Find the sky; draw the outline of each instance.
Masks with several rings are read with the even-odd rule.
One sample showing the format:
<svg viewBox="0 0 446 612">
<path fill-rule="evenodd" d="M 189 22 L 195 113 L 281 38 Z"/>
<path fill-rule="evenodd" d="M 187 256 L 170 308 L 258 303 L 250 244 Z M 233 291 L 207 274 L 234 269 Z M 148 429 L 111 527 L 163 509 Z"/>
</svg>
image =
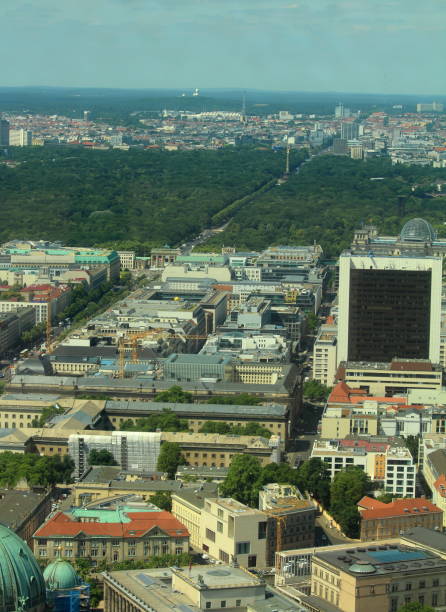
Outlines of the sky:
<svg viewBox="0 0 446 612">
<path fill-rule="evenodd" d="M 201 89 L 212 88 L 233 88 L 299 91 L 332 91 L 365 93 L 446 94 L 444 67 L 446 55 L 446 0 L 4 0 L 0 0 L 0 86 L 41 86 Z"/>
</svg>

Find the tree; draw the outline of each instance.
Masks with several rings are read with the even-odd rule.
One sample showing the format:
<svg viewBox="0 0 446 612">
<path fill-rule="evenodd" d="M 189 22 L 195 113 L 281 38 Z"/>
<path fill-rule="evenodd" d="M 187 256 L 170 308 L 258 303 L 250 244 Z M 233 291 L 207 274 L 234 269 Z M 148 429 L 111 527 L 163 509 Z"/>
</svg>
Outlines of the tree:
<svg viewBox="0 0 446 612">
<path fill-rule="evenodd" d="M 89 465 L 105 465 L 114 466 L 118 465 L 112 454 L 106 449 L 98 450 L 94 449 L 90 451 L 88 457 L 88 461 Z"/>
<path fill-rule="evenodd" d="M 153 504 L 159 508 L 171 512 L 172 506 L 171 493 L 166 491 L 159 491 L 150 497 L 149 502 Z"/>
<path fill-rule="evenodd" d="M 405 439 L 405 443 L 411 454 L 415 463 L 419 462 L 418 461 L 419 441 L 420 437 L 419 435 L 413 436 L 415 435 L 408 435 Z"/>
<path fill-rule="evenodd" d="M 331 389 L 328 387 L 313 379 L 304 383 L 303 390 L 303 396 L 309 400 L 318 401 L 323 401 L 327 399 Z"/>
<path fill-rule="evenodd" d="M 181 449 L 178 443 L 164 442 L 161 446 L 160 452 L 157 463 L 157 469 L 167 473 L 169 479 L 173 479 L 176 473 L 178 466 L 186 464 L 185 460 L 181 453 Z"/>
<path fill-rule="evenodd" d="M 360 467 L 354 466 L 338 472 L 335 476 L 331 485 L 331 510 L 336 511 L 342 509 L 347 504 L 351 504 L 355 506 L 370 488 L 371 482 L 369 477 Z"/>
<path fill-rule="evenodd" d="M 254 493 L 254 484 L 260 476 L 262 469 L 259 460 L 251 455 L 243 454 L 238 454 L 233 457 L 227 475 L 220 488 L 221 495 L 225 497 L 232 497 L 240 502 L 248 505 L 255 504 Z"/>
<path fill-rule="evenodd" d="M 351 537 L 358 537 L 359 533 L 360 516 L 358 511 L 357 504 L 362 497 L 370 490 L 371 484 L 369 476 L 359 467 L 354 466 L 338 472 L 335 476 L 331 485 L 330 494 L 331 497 L 330 510 L 333 516 L 340 524 L 345 534 Z"/>
<path fill-rule="evenodd" d="M 306 318 L 307 326 L 310 332 L 313 333 L 315 332 L 319 325 L 319 320 L 317 316 L 313 313 L 308 313 Z"/>
<path fill-rule="evenodd" d="M 205 402 L 211 404 L 218 404 L 241 405 L 258 405 L 262 402 L 262 398 L 257 397 L 246 393 L 243 393 L 229 397 L 215 396 Z"/>
<path fill-rule="evenodd" d="M 411 602 L 404 605 L 398 609 L 398 612 L 435 612 L 434 608 L 431 607 L 420 603 L 421 602 Z"/>
<path fill-rule="evenodd" d="M 311 458 L 311 459 L 302 463 L 298 470 L 298 476 L 302 489 L 309 492 L 316 499 L 326 508 L 328 508 L 330 499 L 330 482 L 331 484 L 330 474 L 324 462 L 317 458 Z"/>
<path fill-rule="evenodd" d="M 156 394 L 154 400 L 156 402 L 186 403 L 192 403 L 193 399 L 192 394 L 183 391 L 181 387 L 177 385 L 174 385 L 167 390 Z"/>
<path fill-rule="evenodd" d="M 153 432 L 158 430 L 166 432 L 188 431 L 188 424 L 186 420 L 181 420 L 172 410 L 165 408 L 161 413 L 153 414 L 147 417 L 137 419 L 135 423 L 132 419 L 128 419 L 121 424 L 121 430 L 148 432 Z"/>
<path fill-rule="evenodd" d="M 264 427 L 260 423 L 250 422 L 244 425 L 235 425 L 224 422 L 206 421 L 200 429 L 200 433 L 211 433 L 239 435 L 260 436 L 270 438 L 272 434 L 270 430 Z"/>
<path fill-rule="evenodd" d="M 64 413 L 65 409 L 57 405 L 53 405 L 48 407 L 43 408 L 41 413 L 38 418 L 33 419 L 32 423 L 32 427 L 42 427 L 50 420 L 55 416 L 59 415 Z"/>
</svg>

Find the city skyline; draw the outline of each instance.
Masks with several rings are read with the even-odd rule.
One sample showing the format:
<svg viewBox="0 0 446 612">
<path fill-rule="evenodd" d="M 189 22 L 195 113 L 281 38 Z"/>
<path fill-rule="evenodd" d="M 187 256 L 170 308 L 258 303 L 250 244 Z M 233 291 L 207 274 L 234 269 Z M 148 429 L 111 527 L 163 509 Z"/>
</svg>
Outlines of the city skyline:
<svg viewBox="0 0 446 612">
<path fill-rule="evenodd" d="M 241 88 L 277 91 L 339 92 L 446 95 L 446 88 L 438 80 L 446 44 L 442 16 L 446 10 L 439 0 L 429 0 L 422 7 L 414 0 L 404 2 L 381 0 L 356 3 L 345 0 L 293 1 L 247 0 L 240 6 L 233 0 L 221 4 L 215 0 L 180 2 L 176 0 L 160 3 L 153 0 L 101 0 L 93 5 L 85 0 L 73 5 L 44 0 L 36 7 L 24 0 L 2 3 L 0 19 L 4 26 L 0 48 L 3 57 L 12 59 L 4 62 L 1 86 L 47 86 L 141 88 Z M 22 33 L 20 48 L 15 47 L 19 29 Z"/>
</svg>

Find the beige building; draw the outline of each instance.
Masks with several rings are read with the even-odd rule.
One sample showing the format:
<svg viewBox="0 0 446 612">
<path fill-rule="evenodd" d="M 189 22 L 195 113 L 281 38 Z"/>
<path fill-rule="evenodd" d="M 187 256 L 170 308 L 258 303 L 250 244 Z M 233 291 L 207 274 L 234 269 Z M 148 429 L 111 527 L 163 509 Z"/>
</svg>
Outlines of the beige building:
<svg viewBox="0 0 446 612">
<path fill-rule="evenodd" d="M 304 612 L 301 606 L 275 589 L 268 587 L 263 579 L 252 574 L 241 568 L 224 565 L 216 567 L 204 565 L 193 565 L 183 568 L 168 568 L 107 572 L 103 573 L 104 587 L 104 604 L 106 612 L 169 612 L 180 610 L 187 612 L 199 612 L 207 610 L 231 610 L 239 612 L 260 612 L 283 611 Z"/>
<path fill-rule="evenodd" d="M 121 270 L 133 270 L 135 267 L 135 251 L 117 251 L 120 261 L 120 266 Z"/>
<path fill-rule="evenodd" d="M 428 389 L 440 391 L 442 386 L 442 369 L 440 365 L 424 360 L 395 359 L 388 363 L 340 362 L 336 376 L 337 380 L 343 381 L 352 388 L 360 388 L 367 391 L 370 395 L 385 396 L 407 393 L 409 389 Z"/>
<path fill-rule="evenodd" d="M 213 494 L 209 492 L 210 488 L 209 484 L 203 484 L 194 490 L 188 489 L 182 489 L 172 494 L 172 514 L 188 529 L 190 536 L 190 544 L 198 550 L 202 551 L 202 540 L 201 533 L 202 513 L 205 503 L 206 497 L 215 497 L 215 488 Z"/>
<path fill-rule="evenodd" d="M 404 604 L 415 603 L 432 607 L 436 610 L 444 610 L 446 606 L 445 586 L 446 582 L 446 535 L 421 527 L 415 527 L 405 535 L 392 539 L 362 542 L 359 546 L 352 543 L 348 546 L 338 545 L 277 553 L 275 584 L 281 587 L 281 591 L 293 597 L 297 602 L 313 612 L 374 612 L 378 611 L 397 612 Z"/>
<path fill-rule="evenodd" d="M 236 560 L 241 566 L 249 568 L 261 568 L 267 566 L 266 546 L 267 534 L 267 516 L 263 512 L 251 508 L 231 498 L 207 498 L 205 502 L 201 517 L 200 529 L 201 549 L 212 557 L 221 561 L 226 564 Z"/>
</svg>

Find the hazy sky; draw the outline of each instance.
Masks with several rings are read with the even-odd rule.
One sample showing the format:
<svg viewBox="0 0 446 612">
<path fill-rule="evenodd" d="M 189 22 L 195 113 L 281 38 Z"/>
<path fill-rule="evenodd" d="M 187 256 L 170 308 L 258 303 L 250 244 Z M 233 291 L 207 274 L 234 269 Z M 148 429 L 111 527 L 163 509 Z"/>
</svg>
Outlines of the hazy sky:
<svg viewBox="0 0 446 612">
<path fill-rule="evenodd" d="M 235 87 L 284 90 L 446 94 L 445 64 L 446 58 L 446 0 L 4 0 L 0 0 L 0 86 L 31 85 L 151 88 Z"/>
</svg>

